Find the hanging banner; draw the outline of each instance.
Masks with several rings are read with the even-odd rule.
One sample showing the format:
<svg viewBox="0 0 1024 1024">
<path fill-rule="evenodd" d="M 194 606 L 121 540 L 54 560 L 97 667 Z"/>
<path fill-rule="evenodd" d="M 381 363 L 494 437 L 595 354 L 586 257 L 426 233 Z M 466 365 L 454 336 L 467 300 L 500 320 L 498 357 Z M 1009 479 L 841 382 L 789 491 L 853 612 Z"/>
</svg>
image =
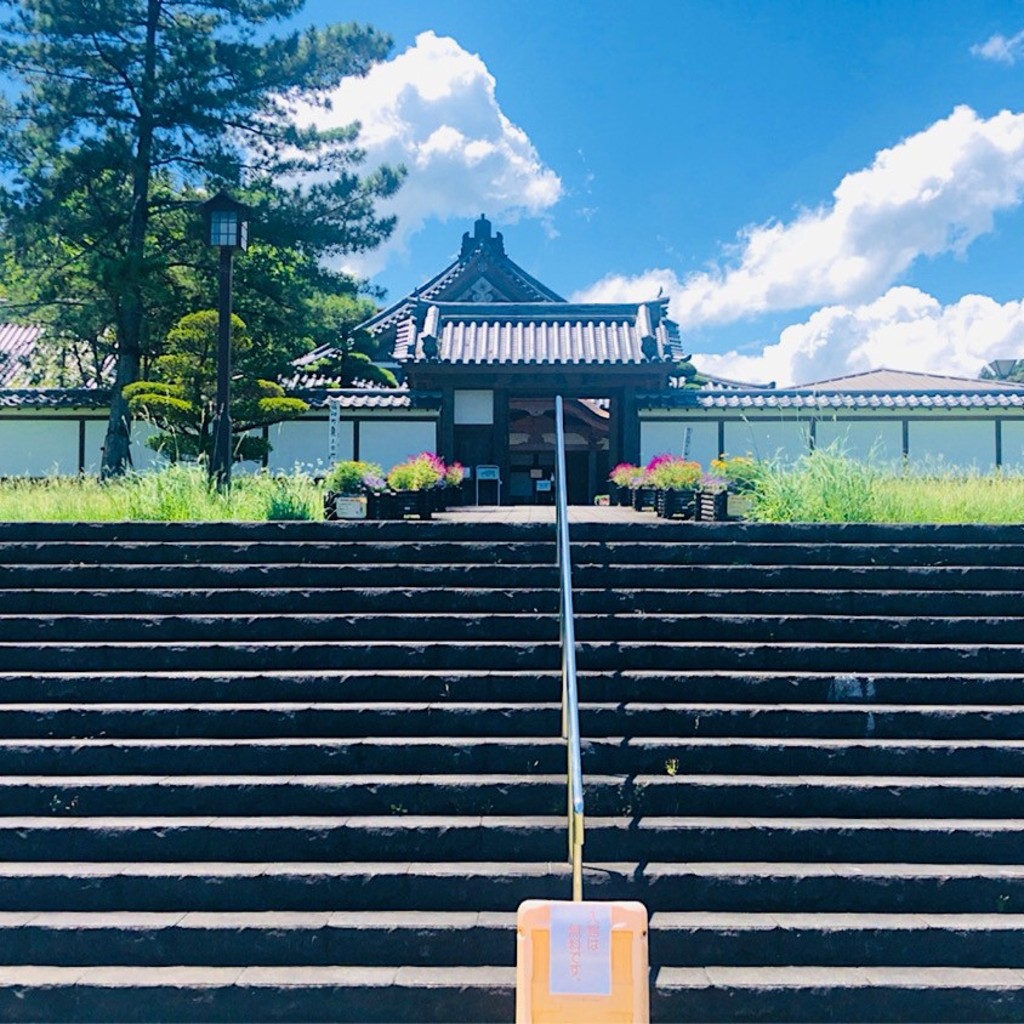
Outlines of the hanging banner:
<svg viewBox="0 0 1024 1024">
<path fill-rule="evenodd" d="M 340 407 L 338 402 L 334 401 L 328 401 L 329 413 L 328 463 L 332 467 L 338 460 L 338 447 L 340 428 Z"/>
</svg>

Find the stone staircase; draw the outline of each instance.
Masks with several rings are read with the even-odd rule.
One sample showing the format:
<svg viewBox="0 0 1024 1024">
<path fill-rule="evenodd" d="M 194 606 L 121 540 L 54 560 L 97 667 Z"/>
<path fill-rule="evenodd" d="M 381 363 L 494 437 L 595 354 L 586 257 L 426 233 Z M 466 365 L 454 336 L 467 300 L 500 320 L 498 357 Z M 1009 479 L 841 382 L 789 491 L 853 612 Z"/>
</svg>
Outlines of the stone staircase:
<svg viewBox="0 0 1024 1024">
<path fill-rule="evenodd" d="M 183 1020 L 489 1021 L 513 1018 L 515 906 L 525 897 L 567 898 L 553 531 L 548 525 L 415 523 L 0 526 L 0 1020 Z M 586 896 L 644 900 L 651 912 L 654 1020 L 1018 1020 L 1024 1017 L 1024 609 L 1024 543 L 1017 528 L 787 527 L 643 522 L 573 527 L 587 804 Z"/>
</svg>

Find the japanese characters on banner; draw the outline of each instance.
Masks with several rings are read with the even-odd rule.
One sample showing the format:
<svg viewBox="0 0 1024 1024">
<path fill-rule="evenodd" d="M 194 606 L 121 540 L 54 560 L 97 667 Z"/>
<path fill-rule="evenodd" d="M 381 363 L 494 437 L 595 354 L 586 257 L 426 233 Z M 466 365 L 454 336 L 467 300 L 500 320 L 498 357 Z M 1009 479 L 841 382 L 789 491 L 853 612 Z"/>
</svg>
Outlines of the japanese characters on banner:
<svg viewBox="0 0 1024 1024">
<path fill-rule="evenodd" d="M 329 401 L 329 423 L 328 456 L 329 460 L 328 464 L 332 466 L 338 461 L 338 446 L 340 427 L 340 404 L 334 401 Z"/>
<path fill-rule="evenodd" d="M 550 959 L 549 970 L 550 992 L 554 995 L 610 995 L 612 990 L 611 933 L 611 905 L 574 902 L 552 905 L 550 911 Z"/>
</svg>

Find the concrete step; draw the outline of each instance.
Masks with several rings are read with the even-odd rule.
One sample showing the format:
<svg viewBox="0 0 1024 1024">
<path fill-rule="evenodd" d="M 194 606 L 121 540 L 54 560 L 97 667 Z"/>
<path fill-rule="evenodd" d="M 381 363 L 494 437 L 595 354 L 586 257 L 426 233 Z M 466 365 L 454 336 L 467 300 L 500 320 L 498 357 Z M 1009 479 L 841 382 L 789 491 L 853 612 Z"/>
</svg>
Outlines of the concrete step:
<svg viewBox="0 0 1024 1024">
<path fill-rule="evenodd" d="M 560 704 L 533 704 L 389 702 L 362 703 L 286 702 L 272 704 L 180 703 L 54 704 L 0 705 L 0 734 L 8 738 L 139 737 L 280 737 L 453 736 L 557 736 L 560 729 Z M 833 738 L 1013 740 L 1024 733 L 1024 707 L 997 705 L 966 709 L 953 705 L 810 704 L 798 705 L 743 705 L 700 703 L 655 703 L 595 704 L 581 704 L 581 731 L 589 738 L 620 736 L 669 737 L 829 737 Z"/>
<path fill-rule="evenodd" d="M 0 964 L 175 966 L 333 965 L 398 966 L 515 966 L 515 913 L 483 911 L 334 911 L 180 912 L 0 912 Z"/>
<path fill-rule="evenodd" d="M 532 641 L 558 638 L 558 613 L 524 609 L 509 614 L 496 611 L 468 613 L 450 609 L 443 612 L 424 611 L 413 617 L 396 612 L 288 614 L 188 613 L 163 615 L 94 613 L 90 615 L 0 615 L 0 643 L 138 642 L 244 642 L 256 637 L 262 642 L 282 641 L 421 640 L 472 642 L 484 637 L 489 641 Z M 903 645 L 1000 644 L 1024 628 L 1024 619 L 1009 616 L 965 617 L 896 615 L 849 617 L 822 615 L 649 614 L 643 612 L 618 615 L 576 614 L 577 640 L 598 642 L 609 637 L 631 642 L 801 642 L 811 638 L 820 643 L 898 643 Z"/>
<path fill-rule="evenodd" d="M 556 861 L 565 854 L 564 816 L 423 816 L 397 813 L 388 815 L 241 817 L 218 816 L 102 817 L 0 817 L 0 858 L 15 860 L 93 860 L 130 859 L 243 861 L 263 859 L 269 849 L 281 860 L 340 860 L 378 859 L 439 862 L 466 859 L 469 852 L 478 860 Z M 630 817 L 590 817 L 587 829 L 587 860 L 721 861 L 755 849 L 766 860 L 889 861 L 1018 863 L 1024 830 L 1024 820 L 973 818 L 830 818 L 765 816 Z"/>
<path fill-rule="evenodd" d="M 515 968 L 477 967 L 286 966 L 282 967 L 130 967 L 112 965 L 91 967 L 13 966 L 0 968 L 0 1019 L 18 1022 L 64 1020 L 87 1021 L 248 1021 L 432 1022 L 509 1020 L 514 1012 Z"/>
<path fill-rule="evenodd" d="M 745 967 L 721 966 L 662 968 L 657 972 L 652 998 L 652 1020 L 680 1022 L 741 1021 L 819 1021 L 833 1019 L 838 1006 L 843 1021 L 901 1022 L 912 1021 L 1016 1021 L 1024 1014 L 1024 970 L 1017 968 L 971 968 L 952 965 L 931 967 L 872 966 L 868 967 L 802 966 L 773 966 Z"/>
<path fill-rule="evenodd" d="M 0 912 L 0 964 L 174 966 L 328 965 L 515 966 L 515 913 L 483 911 L 268 911 L 250 912 Z M 1024 914 L 866 914 L 683 912 L 659 911 L 650 918 L 650 958 L 654 966 L 701 966 L 707 963 L 763 967 L 767 947 L 773 962 L 791 965 L 875 966 L 886 965 L 1020 967 Z"/>
<path fill-rule="evenodd" d="M 127 774 L 164 775 L 214 773 L 257 775 L 390 772 L 417 773 L 426 765 L 439 773 L 561 773 L 565 759 L 565 743 L 560 737 L 372 736 L 365 737 L 129 738 L 12 739 L 0 741 L 0 774 L 62 775 L 70 771 L 97 776 Z M 585 772 L 658 775 L 731 772 L 782 776 L 798 774 L 846 775 L 1023 777 L 1024 773 L 1024 740 L 841 739 L 813 737 L 612 737 L 584 739 L 582 749 Z"/>
<path fill-rule="evenodd" d="M 566 800 L 566 780 L 560 775 L 378 774 L 336 775 L 7 776 L 0 779 L 0 804 L 6 814 L 28 816 L 243 815 L 260 816 L 270 807 L 287 807 L 289 815 L 466 814 L 557 814 Z M 588 810 L 591 815 L 740 816 L 747 814 L 784 817 L 805 816 L 844 818 L 877 817 L 919 819 L 956 816 L 983 818 L 1024 817 L 1024 779 L 983 777 L 789 776 L 694 775 L 612 776 L 589 774 L 586 791 Z"/>
<path fill-rule="evenodd" d="M 385 692 L 393 701 L 468 702 L 483 697 L 504 703 L 542 703 L 557 700 L 562 685 L 555 665 L 525 673 L 495 669 L 383 669 L 353 670 L 341 668 L 261 670 L 155 671 L 106 670 L 0 673 L 0 705 L 49 702 L 76 703 L 243 703 L 376 701 Z M 910 672 L 790 672 L 783 670 L 709 670 L 698 673 L 657 669 L 587 671 L 580 674 L 581 694 L 593 702 L 671 702 L 682 699 L 703 703 L 764 704 L 793 704 L 858 703 L 979 706 L 1024 704 L 1024 678 L 1017 670 L 1000 673 Z"/>
<path fill-rule="evenodd" d="M 565 899 L 570 891 L 570 870 L 566 862 L 487 861 L 296 862 L 164 861 L 142 862 L 8 861 L 0 865 L 0 910 L 11 913 L 70 912 L 256 912 L 269 909 L 292 912 L 485 911 L 511 913 L 526 898 Z M 819 913 L 1024 914 L 1024 865 L 903 863 L 689 861 L 685 862 L 605 863 L 587 860 L 583 868 L 587 899 L 642 899 L 652 912 Z"/>
</svg>

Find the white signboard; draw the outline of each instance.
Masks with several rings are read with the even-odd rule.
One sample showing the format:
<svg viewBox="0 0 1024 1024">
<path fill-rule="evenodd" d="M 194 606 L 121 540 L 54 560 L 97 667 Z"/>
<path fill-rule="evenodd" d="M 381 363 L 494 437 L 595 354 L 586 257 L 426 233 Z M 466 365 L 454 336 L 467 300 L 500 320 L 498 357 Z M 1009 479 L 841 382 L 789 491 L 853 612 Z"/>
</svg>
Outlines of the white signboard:
<svg viewBox="0 0 1024 1024">
<path fill-rule="evenodd" d="M 550 911 L 550 962 L 549 966 L 550 992 L 554 995 L 610 995 L 612 984 L 611 957 L 611 906 L 581 902 L 552 904 Z"/>
</svg>

